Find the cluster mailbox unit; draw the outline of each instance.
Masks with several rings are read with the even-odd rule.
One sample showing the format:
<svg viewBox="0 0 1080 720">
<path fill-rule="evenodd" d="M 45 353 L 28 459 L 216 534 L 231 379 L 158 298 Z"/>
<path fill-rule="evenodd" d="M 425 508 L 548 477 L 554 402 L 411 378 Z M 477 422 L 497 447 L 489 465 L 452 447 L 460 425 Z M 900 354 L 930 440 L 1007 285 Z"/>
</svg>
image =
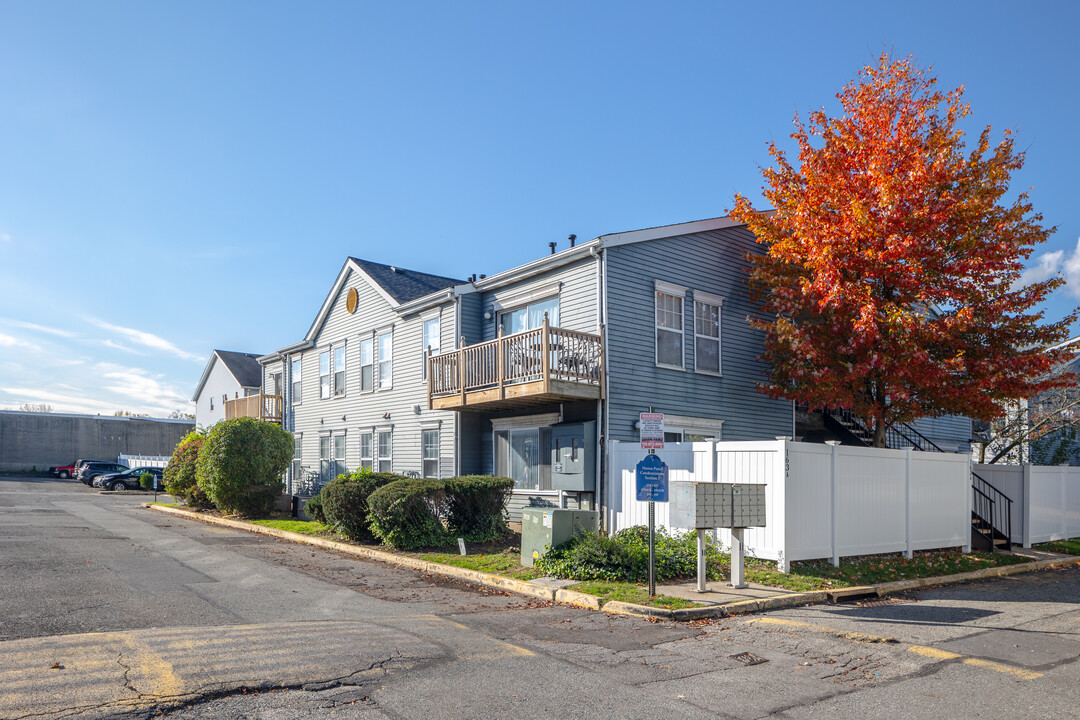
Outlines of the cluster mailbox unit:
<svg viewBox="0 0 1080 720">
<path fill-rule="evenodd" d="M 731 554 L 731 586 L 737 588 L 746 587 L 743 575 L 744 548 L 743 543 L 743 529 L 749 527 L 761 527 L 766 525 L 766 515 L 765 484 L 697 482 L 684 482 L 671 482 L 669 492 L 669 519 L 673 527 L 697 529 L 698 533 L 698 590 L 705 592 L 705 531 L 714 528 L 730 528 L 732 541 Z"/>
</svg>

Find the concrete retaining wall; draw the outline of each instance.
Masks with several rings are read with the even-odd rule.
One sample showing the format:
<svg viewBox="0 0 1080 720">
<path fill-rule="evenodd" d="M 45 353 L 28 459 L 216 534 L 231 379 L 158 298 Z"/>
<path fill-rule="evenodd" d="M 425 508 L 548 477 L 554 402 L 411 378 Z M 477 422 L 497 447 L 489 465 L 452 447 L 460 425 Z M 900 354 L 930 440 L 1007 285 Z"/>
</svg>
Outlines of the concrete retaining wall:
<svg viewBox="0 0 1080 720">
<path fill-rule="evenodd" d="M 188 420 L 117 417 L 53 413 L 35 413 L 0 410 L 0 470 L 44 470 L 51 466 L 66 465 L 78 459 L 113 461 L 120 455 L 170 456 L 181 438 L 194 427 L 194 421 Z"/>
</svg>

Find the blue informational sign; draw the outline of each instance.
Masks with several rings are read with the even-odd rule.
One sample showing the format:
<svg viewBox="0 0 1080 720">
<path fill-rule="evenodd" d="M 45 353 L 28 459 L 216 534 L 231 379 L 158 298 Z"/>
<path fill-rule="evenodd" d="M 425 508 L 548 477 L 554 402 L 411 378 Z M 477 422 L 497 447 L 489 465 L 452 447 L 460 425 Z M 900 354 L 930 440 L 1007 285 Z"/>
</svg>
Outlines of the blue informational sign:
<svg viewBox="0 0 1080 720">
<path fill-rule="evenodd" d="M 636 480 L 637 500 L 645 502 L 668 502 L 668 468 L 658 455 L 650 454 L 636 465 Z"/>
</svg>

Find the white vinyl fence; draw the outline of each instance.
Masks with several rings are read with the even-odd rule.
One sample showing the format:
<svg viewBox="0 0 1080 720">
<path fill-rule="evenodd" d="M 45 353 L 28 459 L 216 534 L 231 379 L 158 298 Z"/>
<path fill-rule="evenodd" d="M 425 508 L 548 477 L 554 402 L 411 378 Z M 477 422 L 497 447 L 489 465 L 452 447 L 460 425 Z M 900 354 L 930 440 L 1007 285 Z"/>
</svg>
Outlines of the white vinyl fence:
<svg viewBox="0 0 1080 720">
<path fill-rule="evenodd" d="M 1056 540 L 1080 537 L 1080 467 L 1017 465 L 987 465 L 977 464 L 972 467 L 976 473 L 997 488 L 1012 500 L 1012 542 L 1028 547 L 1034 544 Z"/>
<path fill-rule="evenodd" d="M 767 527 L 747 529 L 744 536 L 748 555 L 777 561 L 780 569 L 786 572 L 792 561 L 825 558 L 839 564 L 839 557 L 891 552 L 899 552 L 954 547 L 970 548 L 972 491 L 969 461 L 967 455 L 826 445 L 779 440 L 758 442 L 670 443 L 657 453 L 669 468 L 669 482 L 690 480 L 766 484 Z M 636 501 L 635 466 L 646 454 L 637 443 L 614 443 L 610 445 L 606 502 L 608 527 L 613 531 L 647 523 L 647 503 Z M 668 525 L 667 503 L 657 503 L 656 525 Z M 729 546 L 730 533 L 720 529 L 718 539 Z"/>
<path fill-rule="evenodd" d="M 165 468 L 171 457 L 165 456 L 122 455 L 118 456 L 117 462 L 130 468 L 141 467 L 146 467 Z"/>
</svg>

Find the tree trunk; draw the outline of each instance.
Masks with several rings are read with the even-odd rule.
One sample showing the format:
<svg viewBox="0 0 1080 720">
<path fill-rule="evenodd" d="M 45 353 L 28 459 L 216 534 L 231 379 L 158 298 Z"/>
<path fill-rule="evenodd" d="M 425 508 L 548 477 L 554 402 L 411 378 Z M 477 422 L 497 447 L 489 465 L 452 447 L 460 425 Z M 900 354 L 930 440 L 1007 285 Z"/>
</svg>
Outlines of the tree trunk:
<svg viewBox="0 0 1080 720">
<path fill-rule="evenodd" d="M 878 448 L 887 448 L 886 431 L 886 426 L 881 418 L 876 418 L 875 423 L 873 437 L 873 447 Z"/>
</svg>

